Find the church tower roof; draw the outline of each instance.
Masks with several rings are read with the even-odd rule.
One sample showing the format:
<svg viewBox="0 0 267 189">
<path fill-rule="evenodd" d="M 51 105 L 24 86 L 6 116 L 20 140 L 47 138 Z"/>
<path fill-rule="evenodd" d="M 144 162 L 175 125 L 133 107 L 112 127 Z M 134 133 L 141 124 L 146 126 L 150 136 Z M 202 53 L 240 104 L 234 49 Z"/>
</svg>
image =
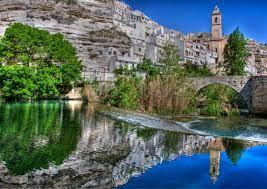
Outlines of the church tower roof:
<svg viewBox="0 0 267 189">
<path fill-rule="evenodd" d="M 212 13 L 213 14 L 221 14 L 220 11 L 219 7 L 216 5 Z"/>
</svg>

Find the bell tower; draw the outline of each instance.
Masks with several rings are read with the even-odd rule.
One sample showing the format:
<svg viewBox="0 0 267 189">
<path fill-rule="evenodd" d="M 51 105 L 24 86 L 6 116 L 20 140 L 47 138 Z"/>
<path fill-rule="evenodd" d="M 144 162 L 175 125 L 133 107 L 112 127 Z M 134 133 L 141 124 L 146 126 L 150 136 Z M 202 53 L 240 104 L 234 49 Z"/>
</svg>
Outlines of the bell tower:
<svg viewBox="0 0 267 189">
<path fill-rule="evenodd" d="M 215 40 L 222 39 L 223 35 L 222 37 L 222 16 L 220 11 L 218 7 L 219 6 L 215 6 L 215 7 L 212 13 L 212 39 Z"/>
<path fill-rule="evenodd" d="M 218 138 L 214 139 L 216 140 L 212 140 L 209 144 L 210 156 L 210 176 L 213 183 L 215 183 L 216 182 L 220 172 L 220 157 L 221 151 L 225 150 L 224 149 L 223 142 L 222 144 L 222 139 Z"/>
<path fill-rule="evenodd" d="M 217 56 L 216 63 L 219 63 L 223 61 L 223 54 L 224 48 L 227 42 L 227 38 L 223 36 L 222 29 L 222 15 L 220 10 L 217 5 L 215 7 L 212 13 L 211 18 L 212 19 L 211 26 L 212 31 L 211 32 L 211 37 L 209 49 L 217 53 Z"/>
</svg>

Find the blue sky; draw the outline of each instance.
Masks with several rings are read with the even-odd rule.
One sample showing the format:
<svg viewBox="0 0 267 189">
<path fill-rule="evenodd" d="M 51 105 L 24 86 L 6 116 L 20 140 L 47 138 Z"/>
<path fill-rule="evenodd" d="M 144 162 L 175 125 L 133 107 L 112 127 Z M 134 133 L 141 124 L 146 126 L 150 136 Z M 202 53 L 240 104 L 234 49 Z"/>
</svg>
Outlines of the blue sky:
<svg viewBox="0 0 267 189">
<path fill-rule="evenodd" d="M 127 3 L 130 4 L 133 8 L 141 11 L 158 23 L 169 28 L 178 30 L 184 33 L 195 32 L 210 32 L 210 14 L 217 3 L 223 15 L 223 32 L 226 34 L 230 34 L 235 28 L 239 26 L 241 30 L 247 38 L 251 38 L 263 43 L 267 43 L 267 0 L 123 0 Z"/>
</svg>

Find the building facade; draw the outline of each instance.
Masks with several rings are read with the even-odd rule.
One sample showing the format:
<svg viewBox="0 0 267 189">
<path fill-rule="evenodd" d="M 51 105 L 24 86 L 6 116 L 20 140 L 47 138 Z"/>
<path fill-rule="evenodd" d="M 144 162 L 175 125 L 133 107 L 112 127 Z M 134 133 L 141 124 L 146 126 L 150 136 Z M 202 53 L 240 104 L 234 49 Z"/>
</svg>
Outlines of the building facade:
<svg viewBox="0 0 267 189">
<path fill-rule="evenodd" d="M 159 57 L 163 51 L 163 47 L 168 43 L 175 44 L 179 50 L 179 54 L 181 58 L 180 64 L 183 64 L 189 61 L 193 64 L 200 66 L 208 65 L 211 68 L 215 67 L 218 57 L 217 53 L 213 50 L 209 49 L 209 44 L 199 40 L 196 40 L 189 35 L 187 36 L 178 31 L 172 30 L 164 27 L 155 22 L 139 11 L 133 10 L 125 2 L 115 0 L 115 5 L 113 22 L 115 28 L 126 33 L 131 39 L 132 45 L 128 53 L 117 54 L 116 58 L 114 65 L 114 69 L 121 66 L 130 68 L 135 67 L 139 64 L 145 59 L 150 59 L 153 63 L 158 64 Z"/>
</svg>

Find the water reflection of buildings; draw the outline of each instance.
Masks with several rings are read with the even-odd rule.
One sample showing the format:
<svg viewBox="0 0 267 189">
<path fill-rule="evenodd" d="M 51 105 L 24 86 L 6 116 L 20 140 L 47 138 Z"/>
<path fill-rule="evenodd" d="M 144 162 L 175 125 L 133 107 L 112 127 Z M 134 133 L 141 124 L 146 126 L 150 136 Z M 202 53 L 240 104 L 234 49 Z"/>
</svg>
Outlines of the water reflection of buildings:
<svg viewBox="0 0 267 189">
<path fill-rule="evenodd" d="M 213 183 L 215 183 L 216 182 L 219 175 L 220 163 L 220 159 L 221 151 L 225 150 L 224 149 L 223 143 L 221 138 L 216 138 L 210 141 L 212 142 L 209 143 L 210 157 L 210 176 Z"/>
<path fill-rule="evenodd" d="M 1 181 L 7 178 L 6 183 L 22 184 L 25 188 L 33 186 L 38 187 L 46 186 L 48 182 L 51 188 L 55 187 L 62 188 L 66 187 L 73 188 L 109 188 L 127 183 L 131 177 L 139 175 L 143 173 L 148 169 L 164 161 L 174 159 L 180 156 L 190 156 L 194 154 L 206 153 L 210 152 L 210 173 L 211 179 L 215 182 L 219 174 L 220 160 L 220 154 L 224 149 L 223 140 L 218 138 L 201 136 L 190 135 L 147 129 L 139 129 L 135 127 L 120 123 L 106 117 L 100 115 L 94 114 L 92 110 L 88 108 L 81 110 L 78 103 L 66 106 L 73 112 L 79 112 L 73 116 L 78 116 L 81 122 L 82 130 L 81 137 L 75 151 L 70 154 L 63 164 L 58 166 L 52 165 L 47 169 L 39 170 L 20 176 L 13 177 L 6 172 L 0 173 L 0 187 Z"/>
<path fill-rule="evenodd" d="M 195 154 L 198 154 L 210 152 L 210 176 L 212 181 L 216 182 L 218 175 L 219 177 L 220 159 L 220 154 L 224 149 L 222 139 L 220 138 L 182 134 L 177 134 L 176 137 L 179 138 L 179 142 L 176 145 L 176 151 L 166 155 L 166 148 L 163 141 L 166 140 L 166 133 L 158 132 L 148 141 L 139 141 L 136 143 L 131 146 L 130 154 L 123 160 L 119 162 L 113 170 L 113 178 L 116 186 L 124 184 L 128 182 L 129 178 L 140 175 L 148 169 L 165 160 L 172 160 L 177 158 L 182 155 L 191 156 Z"/>
<path fill-rule="evenodd" d="M 216 182 L 219 175 L 220 165 L 220 156 L 222 151 L 224 151 L 223 139 L 221 138 L 207 137 L 203 137 L 191 135 L 184 135 L 183 140 L 183 154 L 188 155 L 192 155 L 198 153 L 205 153 L 209 151 L 210 155 L 210 176 L 213 183 L 215 183 Z"/>
<path fill-rule="evenodd" d="M 190 135 L 184 135 L 183 139 L 183 143 L 182 154 L 192 156 L 190 155 L 201 153 L 205 153 L 209 151 L 210 155 L 210 176 L 213 183 L 217 182 L 217 177 L 219 176 L 220 162 L 220 157 L 221 153 L 224 149 L 222 138 L 207 137 Z"/>
</svg>

